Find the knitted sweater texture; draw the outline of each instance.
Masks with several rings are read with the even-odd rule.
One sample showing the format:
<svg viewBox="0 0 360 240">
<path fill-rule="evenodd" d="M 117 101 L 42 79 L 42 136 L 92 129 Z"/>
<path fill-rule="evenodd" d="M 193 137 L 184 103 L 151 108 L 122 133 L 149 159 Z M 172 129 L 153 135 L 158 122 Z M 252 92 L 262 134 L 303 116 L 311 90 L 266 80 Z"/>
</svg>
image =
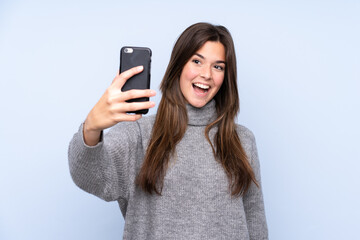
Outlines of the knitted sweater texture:
<svg viewBox="0 0 360 240">
<path fill-rule="evenodd" d="M 191 106 L 187 106 L 189 120 L 187 129 L 183 138 L 176 147 L 176 153 L 171 159 L 166 174 L 162 191 L 162 196 L 155 194 L 150 195 L 139 188 L 134 182 L 142 164 L 154 122 L 155 116 L 144 117 L 136 122 L 125 122 L 119 123 L 110 129 L 96 146 L 87 146 L 83 140 L 83 125 L 71 140 L 69 147 L 69 163 L 71 176 L 76 184 L 82 189 L 107 201 L 117 201 L 125 220 L 123 239 L 224 239 L 259 240 L 268 239 L 268 235 L 261 187 L 260 168 L 255 140 L 251 131 L 241 125 L 237 125 L 237 132 L 258 180 L 260 188 L 253 184 L 244 196 L 234 197 L 230 195 L 227 177 L 220 163 L 215 160 L 211 147 L 205 138 L 204 131 L 207 124 L 216 118 L 215 102 L 211 101 L 202 108 L 198 109 Z M 212 128 L 209 133 L 210 139 L 214 138 L 217 128 Z"/>
</svg>

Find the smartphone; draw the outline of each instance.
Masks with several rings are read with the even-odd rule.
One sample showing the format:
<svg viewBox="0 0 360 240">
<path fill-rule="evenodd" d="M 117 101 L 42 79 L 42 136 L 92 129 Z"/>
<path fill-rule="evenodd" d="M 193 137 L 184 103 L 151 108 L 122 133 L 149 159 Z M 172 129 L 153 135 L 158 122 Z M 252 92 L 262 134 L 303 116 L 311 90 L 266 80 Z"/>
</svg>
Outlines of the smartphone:
<svg viewBox="0 0 360 240">
<path fill-rule="evenodd" d="M 151 61 L 151 57 L 152 53 L 150 48 L 144 47 L 137 47 L 125 46 L 121 48 L 120 55 L 120 67 L 119 71 L 121 73 L 131 68 L 142 65 L 144 68 L 142 72 L 128 79 L 124 85 L 121 90 L 126 91 L 133 89 L 150 89 L 150 79 L 151 75 L 150 73 Z M 131 99 L 126 102 L 140 102 L 149 101 L 148 96 L 143 98 Z M 132 112 L 128 113 L 144 114 L 148 114 L 148 109 L 144 109 L 138 111 Z"/>
</svg>

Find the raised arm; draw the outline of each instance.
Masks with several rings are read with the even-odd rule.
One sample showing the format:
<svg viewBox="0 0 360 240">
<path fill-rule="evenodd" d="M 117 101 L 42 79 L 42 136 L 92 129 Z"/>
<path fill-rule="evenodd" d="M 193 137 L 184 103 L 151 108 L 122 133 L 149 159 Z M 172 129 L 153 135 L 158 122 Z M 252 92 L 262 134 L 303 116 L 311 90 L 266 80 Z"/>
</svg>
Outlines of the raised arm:
<svg viewBox="0 0 360 240">
<path fill-rule="evenodd" d="M 141 136 L 138 124 L 135 121 L 142 117 L 139 115 L 130 115 L 125 112 L 149 108 L 155 106 L 154 102 L 127 103 L 126 100 L 142 97 L 150 97 L 155 95 L 155 91 L 151 90 L 130 90 L 122 93 L 121 89 L 127 79 L 142 71 L 142 67 L 137 67 L 124 72 L 114 78 L 112 83 L 88 115 L 85 121 L 80 127 L 78 131 L 73 137 L 70 143 L 68 153 L 70 172 L 75 183 L 82 189 L 107 201 L 116 200 L 119 198 L 126 198 L 129 181 L 129 165 L 136 159 L 141 158 L 142 151 L 138 149 L 141 144 Z M 106 135 L 102 136 L 103 129 L 112 127 Z"/>
</svg>

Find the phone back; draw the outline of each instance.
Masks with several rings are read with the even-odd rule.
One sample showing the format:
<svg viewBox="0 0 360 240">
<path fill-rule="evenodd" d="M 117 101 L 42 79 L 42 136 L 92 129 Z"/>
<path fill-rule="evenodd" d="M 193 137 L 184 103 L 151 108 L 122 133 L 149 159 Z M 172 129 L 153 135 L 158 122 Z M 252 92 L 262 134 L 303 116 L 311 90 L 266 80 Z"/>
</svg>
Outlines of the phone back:
<svg viewBox="0 0 360 240">
<path fill-rule="evenodd" d="M 121 90 L 125 91 L 133 89 L 150 89 L 150 78 L 151 56 L 152 52 L 149 48 L 143 47 L 134 47 L 126 46 L 121 48 L 120 59 L 120 73 L 121 73 L 131 68 L 142 65 L 144 68 L 142 72 L 128 79 L 124 85 Z M 132 99 L 127 102 L 138 102 L 149 101 L 149 98 L 138 98 L 136 99 Z M 136 113 L 146 114 L 149 110 L 147 109 L 135 112 Z"/>
</svg>

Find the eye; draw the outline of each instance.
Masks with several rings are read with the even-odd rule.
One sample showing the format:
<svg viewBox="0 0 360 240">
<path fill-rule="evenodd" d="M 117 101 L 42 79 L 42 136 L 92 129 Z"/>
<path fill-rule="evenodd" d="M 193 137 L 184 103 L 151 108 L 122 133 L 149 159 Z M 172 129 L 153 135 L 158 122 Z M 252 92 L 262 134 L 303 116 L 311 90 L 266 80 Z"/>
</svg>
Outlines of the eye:
<svg viewBox="0 0 360 240">
<path fill-rule="evenodd" d="M 192 62 L 194 62 L 196 64 L 200 64 L 201 62 L 197 59 L 193 59 Z"/>
<path fill-rule="evenodd" d="M 220 71 L 223 71 L 224 69 L 224 67 L 219 65 L 215 65 L 214 68 Z"/>
</svg>

